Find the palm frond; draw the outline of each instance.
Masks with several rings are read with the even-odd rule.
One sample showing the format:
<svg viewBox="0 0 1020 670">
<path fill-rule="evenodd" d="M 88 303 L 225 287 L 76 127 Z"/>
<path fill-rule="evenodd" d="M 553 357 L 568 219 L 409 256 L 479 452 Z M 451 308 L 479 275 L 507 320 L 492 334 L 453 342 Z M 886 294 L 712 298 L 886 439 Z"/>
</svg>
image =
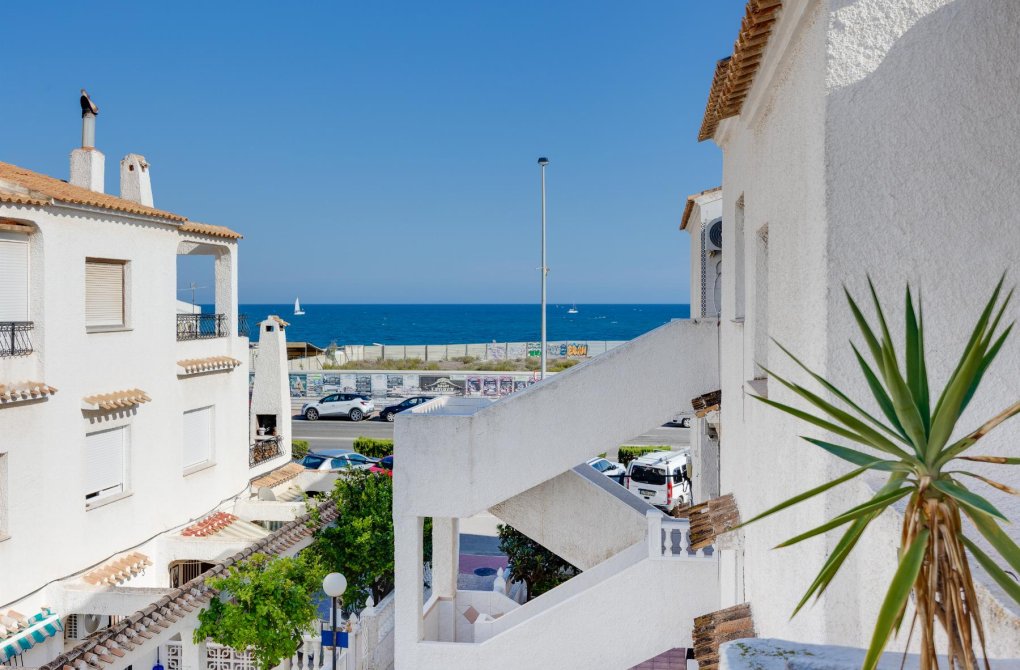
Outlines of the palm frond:
<svg viewBox="0 0 1020 670">
<path fill-rule="evenodd" d="M 923 564 L 930 534 L 930 530 L 924 529 L 918 534 L 902 557 L 878 614 L 873 636 L 862 665 L 862 670 L 874 670 L 897 621 L 906 604 L 907 600 Z"/>
<path fill-rule="evenodd" d="M 779 544 L 774 548 L 781 548 L 788 547 L 847 523 L 869 512 L 881 512 L 894 502 L 904 497 L 912 492 L 913 488 L 899 488 L 890 492 L 877 494 L 870 500 L 847 511 L 835 517 L 829 521 L 811 530 L 796 536 Z"/>
</svg>

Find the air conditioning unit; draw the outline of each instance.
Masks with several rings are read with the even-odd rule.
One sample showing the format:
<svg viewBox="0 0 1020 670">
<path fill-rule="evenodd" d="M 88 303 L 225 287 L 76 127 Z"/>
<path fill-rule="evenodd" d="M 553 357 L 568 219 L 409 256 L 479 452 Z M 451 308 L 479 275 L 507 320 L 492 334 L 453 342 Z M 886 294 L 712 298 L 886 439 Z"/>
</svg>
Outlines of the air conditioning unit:
<svg viewBox="0 0 1020 670">
<path fill-rule="evenodd" d="M 105 615 L 85 614 L 70 614 L 67 619 L 64 626 L 64 636 L 66 640 L 85 640 L 91 635 L 108 626 L 110 622 L 110 617 Z"/>
<path fill-rule="evenodd" d="M 705 247 L 707 251 L 722 251 L 722 227 L 723 223 L 721 217 L 708 223 L 706 227 L 705 242 Z"/>
</svg>

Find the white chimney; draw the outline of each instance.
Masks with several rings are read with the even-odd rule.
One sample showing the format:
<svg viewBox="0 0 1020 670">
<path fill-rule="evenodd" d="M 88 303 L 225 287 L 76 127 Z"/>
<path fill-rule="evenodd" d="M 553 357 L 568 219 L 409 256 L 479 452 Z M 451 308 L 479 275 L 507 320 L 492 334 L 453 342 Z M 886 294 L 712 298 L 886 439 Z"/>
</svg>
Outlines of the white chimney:
<svg viewBox="0 0 1020 670">
<path fill-rule="evenodd" d="M 82 146 L 73 150 L 70 157 L 70 184 L 98 192 L 104 192 L 105 156 L 94 147 L 95 141 L 95 125 L 98 108 L 91 100 L 83 88 L 81 92 L 82 128 Z"/>
<path fill-rule="evenodd" d="M 132 153 L 124 157 L 120 164 L 120 197 L 153 208 L 153 200 L 149 170 L 149 165 L 144 156 Z"/>
</svg>

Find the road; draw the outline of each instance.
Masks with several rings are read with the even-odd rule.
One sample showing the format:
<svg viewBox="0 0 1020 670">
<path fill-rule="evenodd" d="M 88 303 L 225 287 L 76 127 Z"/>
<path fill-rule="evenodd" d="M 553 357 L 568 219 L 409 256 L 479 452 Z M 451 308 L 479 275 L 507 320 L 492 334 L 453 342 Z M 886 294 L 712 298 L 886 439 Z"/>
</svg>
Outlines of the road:
<svg viewBox="0 0 1020 670">
<path fill-rule="evenodd" d="M 350 448 L 356 438 L 362 436 L 383 439 L 393 439 L 393 424 L 381 421 L 375 418 L 354 422 L 341 418 L 335 419 L 321 419 L 312 423 L 295 414 L 292 425 L 294 438 L 308 440 L 311 451 L 339 448 Z M 689 429 L 668 424 L 650 430 L 623 443 L 631 445 L 667 445 L 678 449 L 689 445 Z M 612 459 L 616 458 L 615 450 L 607 455 Z"/>
</svg>

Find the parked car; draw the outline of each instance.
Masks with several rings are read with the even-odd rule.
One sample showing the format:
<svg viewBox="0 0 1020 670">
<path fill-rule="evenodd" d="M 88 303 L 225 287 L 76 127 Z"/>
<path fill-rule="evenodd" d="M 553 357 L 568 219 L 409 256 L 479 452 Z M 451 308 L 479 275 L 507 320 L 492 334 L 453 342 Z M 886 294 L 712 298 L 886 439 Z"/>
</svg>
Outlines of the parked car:
<svg viewBox="0 0 1020 670">
<path fill-rule="evenodd" d="M 406 399 L 398 404 L 385 407 L 380 413 L 380 418 L 388 422 L 392 422 L 396 414 L 424 403 L 434 398 L 434 396 L 415 396 Z"/>
<path fill-rule="evenodd" d="M 692 501 L 692 490 L 690 476 L 692 462 L 688 451 L 678 452 L 654 452 L 635 459 L 628 464 L 623 486 L 647 502 L 668 512 L 678 507 L 690 505 Z"/>
<path fill-rule="evenodd" d="M 375 464 L 377 460 L 346 449 L 329 449 L 307 454 L 298 462 L 307 469 L 323 471 L 357 469 L 362 470 L 369 469 Z"/>
<path fill-rule="evenodd" d="M 384 457 L 370 467 L 368 471 L 379 474 L 385 474 L 391 477 L 393 476 L 393 456 L 389 455 Z"/>
<path fill-rule="evenodd" d="M 302 408 L 301 413 L 308 421 L 314 421 L 320 418 L 345 416 L 352 421 L 360 421 L 375 411 L 375 406 L 370 396 L 350 393 L 338 393 L 329 395 L 312 402 L 306 403 Z"/>
<path fill-rule="evenodd" d="M 624 475 L 626 474 L 626 468 L 620 464 L 601 457 L 596 457 L 587 461 L 587 464 L 602 474 L 617 482 L 622 484 Z"/>
</svg>

